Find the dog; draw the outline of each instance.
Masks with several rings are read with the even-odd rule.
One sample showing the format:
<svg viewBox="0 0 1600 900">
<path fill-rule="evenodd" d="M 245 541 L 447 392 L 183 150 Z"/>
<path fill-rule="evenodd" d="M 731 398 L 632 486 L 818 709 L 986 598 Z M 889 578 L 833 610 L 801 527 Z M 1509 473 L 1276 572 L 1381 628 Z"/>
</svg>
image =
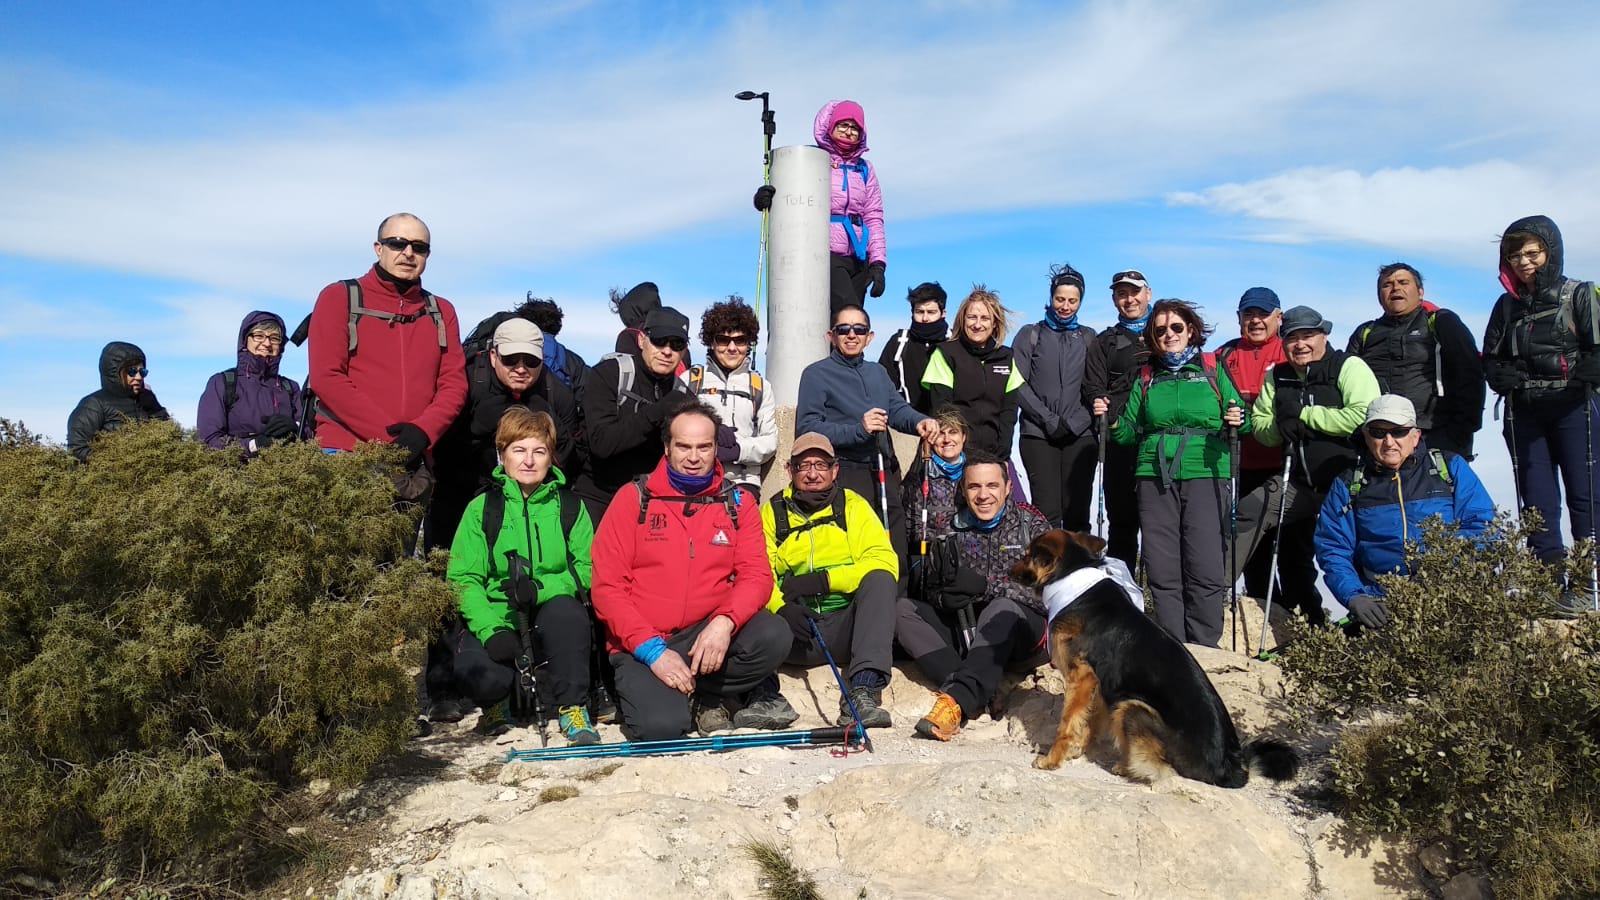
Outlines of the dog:
<svg viewBox="0 0 1600 900">
<path fill-rule="evenodd" d="M 1127 592 L 1099 569 L 1106 541 L 1092 535 L 1054 530 L 1033 539 L 1024 558 L 1009 571 L 1013 582 L 1039 590 L 1052 612 L 1046 635 L 1052 665 L 1064 675 L 1066 687 L 1062 714 L 1055 740 L 1047 753 L 1035 759 L 1034 767 L 1054 771 L 1064 760 L 1075 759 L 1109 729 L 1119 755 L 1113 773 L 1145 784 L 1172 773 L 1225 788 L 1243 787 L 1252 773 L 1277 781 L 1291 779 L 1298 769 L 1299 757 L 1286 743 L 1259 739 L 1242 748 L 1230 715 L 1205 673 L 1186 648 L 1131 603 Z"/>
</svg>

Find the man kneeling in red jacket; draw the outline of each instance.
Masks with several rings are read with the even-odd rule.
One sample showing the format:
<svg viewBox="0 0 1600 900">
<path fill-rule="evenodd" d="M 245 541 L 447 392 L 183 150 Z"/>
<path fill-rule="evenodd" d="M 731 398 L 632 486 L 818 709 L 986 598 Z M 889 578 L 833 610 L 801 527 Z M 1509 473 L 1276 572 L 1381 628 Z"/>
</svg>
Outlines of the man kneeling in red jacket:
<svg viewBox="0 0 1600 900">
<path fill-rule="evenodd" d="M 644 481 L 622 486 L 609 505 L 592 544 L 594 608 L 607 627 L 610 654 L 625 731 L 631 740 L 677 740 L 694 728 L 703 734 L 732 728 L 730 704 L 779 668 L 789 651 L 793 635 L 782 619 L 764 609 L 775 584 L 758 507 L 747 492 L 725 489 L 716 451 L 717 414 L 705 403 L 691 403 L 666 417 L 666 457 Z"/>
</svg>

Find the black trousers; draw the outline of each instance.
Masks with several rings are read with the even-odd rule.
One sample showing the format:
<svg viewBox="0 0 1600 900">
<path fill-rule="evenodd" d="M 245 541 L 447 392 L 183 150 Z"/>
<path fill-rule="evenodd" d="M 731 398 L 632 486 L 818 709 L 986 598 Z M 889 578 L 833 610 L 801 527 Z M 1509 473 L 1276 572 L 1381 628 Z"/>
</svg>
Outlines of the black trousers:
<svg viewBox="0 0 1600 900">
<path fill-rule="evenodd" d="M 830 255 L 830 326 L 833 318 L 844 306 L 864 306 L 866 294 L 870 281 L 867 261 L 859 259 L 853 255 Z"/>
<path fill-rule="evenodd" d="M 1043 614 L 1010 598 L 1000 597 L 974 610 L 975 622 L 971 644 L 964 659 L 956 652 L 953 640 L 957 627 L 954 615 L 939 611 L 928 604 L 908 598 L 899 599 L 896 636 L 902 648 L 917 661 L 926 676 L 957 701 L 968 719 L 981 714 L 994 696 L 1006 671 L 1030 671 L 1048 660 L 1048 650 L 1043 644 L 1046 622 Z"/>
<path fill-rule="evenodd" d="M 647 666 L 626 653 L 612 653 L 610 659 L 615 672 L 618 699 L 625 733 L 634 741 L 667 740 L 685 737 L 694 726 L 689 697 L 664 684 Z M 695 676 L 695 695 L 708 703 L 744 694 L 777 670 L 788 654 L 792 643 L 792 633 L 786 622 L 763 608 L 733 634 L 722 670 Z M 701 621 L 668 637 L 667 648 L 680 654 L 688 663 L 690 649 L 708 621 Z"/>
<path fill-rule="evenodd" d="M 587 704 L 590 679 L 591 634 L 588 613 L 581 602 L 570 596 L 554 597 L 537 606 L 532 623 L 535 658 L 535 676 L 542 704 L 549 716 L 559 707 Z M 492 660 L 474 633 L 461 624 L 447 637 L 454 657 L 453 674 L 457 689 L 486 709 L 509 696 L 517 678 L 516 667 Z"/>
<path fill-rule="evenodd" d="M 1020 440 L 1020 452 L 1027 475 L 1033 503 L 1053 524 L 1071 531 L 1090 533 L 1094 475 L 1098 460 L 1095 435 L 1091 433 L 1059 441 L 1025 437 Z"/>
<path fill-rule="evenodd" d="M 847 606 L 822 615 L 817 625 L 836 664 L 842 667 L 848 665 L 845 675 L 849 679 L 864 671 L 876 671 L 887 677 L 891 671 L 898 587 L 896 581 L 885 569 L 870 573 L 864 578 Z M 815 666 L 826 661 L 814 637 L 803 642 L 796 638 L 786 660 L 791 665 Z"/>
<path fill-rule="evenodd" d="M 1109 529 L 1107 555 L 1123 560 L 1131 572 L 1136 572 L 1140 547 L 1140 517 L 1135 475 L 1138 447 L 1108 441 L 1103 486 Z"/>
</svg>

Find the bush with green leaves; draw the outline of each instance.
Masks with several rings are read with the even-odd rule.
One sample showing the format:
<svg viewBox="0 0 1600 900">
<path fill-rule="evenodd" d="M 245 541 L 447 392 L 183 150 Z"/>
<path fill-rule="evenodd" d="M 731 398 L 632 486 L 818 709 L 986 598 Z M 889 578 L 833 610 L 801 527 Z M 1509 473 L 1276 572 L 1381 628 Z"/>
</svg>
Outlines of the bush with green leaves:
<svg viewBox="0 0 1600 900">
<path fill-rule="evenodd" d="M 1600 615 L 1569 624 L 1539 622 L 1556 592 L 1555 574 L 1526 550 L 1516 525 L 1502 518 L 1480 542 L 1463 538 L 1434 520 L 1424 528 L 1422 552 L 1412 548 L 1413 578 L 1382 577 L 1392 624 L 1351 638 L 1339 630 L 1298 628 L 1282 662 L 1297 710 L 1313 718 L 1364 716 L 1374 723 L 1346 730 L 1335 749 L 1332 780 L 1348 821 L 1370 832 L 1404 834 L 1420 844 L 1447 840 L 1463 860 L 1487 869 L 1499 896 L 1546 898 L 1600 896 Z M 1581 546 L 1568 564 L 1574 585 L 1588 582 L 1588 547 Z"/>
<path fill-rule="evenodd" d="M 427 562 L 404 555 L 416 518 L 391 508 L 393 453 L 375 450 L 328 456 L 310 444 L 273 447 L 246 465 L 236 453 L 208 450 L 166 423 L 132 426 L 99 438 L 89 466 L 0 419 L 0 797 L 0 871 L 20 869 L 49 876 L 89 864 L 114 866 L 117 859 L 174 860 L 205 853 L 236 837 L 280 791 L 310 777 L 353 783 L 408 741 L 414 721 L 415 688 L 407 669 L 454 596 Z"/>
</svg>

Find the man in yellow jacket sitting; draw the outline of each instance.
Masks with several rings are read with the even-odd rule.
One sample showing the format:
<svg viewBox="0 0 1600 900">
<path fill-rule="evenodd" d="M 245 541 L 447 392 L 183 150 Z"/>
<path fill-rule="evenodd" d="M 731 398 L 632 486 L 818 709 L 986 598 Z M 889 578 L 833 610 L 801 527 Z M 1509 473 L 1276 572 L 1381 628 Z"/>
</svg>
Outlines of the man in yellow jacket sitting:
<svg viewBox="0 0 1600 900">
<path fill-rule="evenodd" d="M 888 534 L 868 500 L 838 484 L 839 467 L 831 442 L 821 434 L 809 431 L 795 439 L 787 466 L 792 484 L 762 507 L 763 527 L 776 581 L 769 609 L 786 619 L 795 635 L 788 663 L 815 666 L 825 660 L 810 627 L 813 620 L 837 663 L 847 666 L 850 697 L 866 728 L 890 727 L 891 715 L 882 706 L 882 691 L 890 680 L 899 562 Z M 746 709 L 753 716 L 764 713 L 793 718 L 795 714 L 770 681 L 763 697 L 754 697 Z M 839 726 L 853 722 L 846 698 L 840 697 Z M 768 723 L 751 723 L 749 727 L 774 727 Z"/>
</svg>

